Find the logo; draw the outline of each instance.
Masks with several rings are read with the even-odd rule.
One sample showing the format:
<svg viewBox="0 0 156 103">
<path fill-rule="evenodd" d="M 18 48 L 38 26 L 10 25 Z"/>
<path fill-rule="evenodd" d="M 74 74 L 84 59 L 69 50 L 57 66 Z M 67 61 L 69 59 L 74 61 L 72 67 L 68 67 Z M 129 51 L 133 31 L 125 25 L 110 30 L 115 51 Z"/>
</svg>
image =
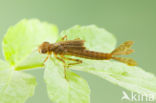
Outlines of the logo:
<svg viewBox="0 0 156 103">
<path fill-rule="evenodd" d="M 122 95 L 121 100 L 134 101 L 143 102 L 144 101 L 149 102 L 153 102 L 155 99 L 155 95 L 153 94 L 146 94 L 148 93 L 139 94 L 132 92 L 131 93 L 129 96 L 125 91 L 122 91 L 123 97 Z"/>
</svg>

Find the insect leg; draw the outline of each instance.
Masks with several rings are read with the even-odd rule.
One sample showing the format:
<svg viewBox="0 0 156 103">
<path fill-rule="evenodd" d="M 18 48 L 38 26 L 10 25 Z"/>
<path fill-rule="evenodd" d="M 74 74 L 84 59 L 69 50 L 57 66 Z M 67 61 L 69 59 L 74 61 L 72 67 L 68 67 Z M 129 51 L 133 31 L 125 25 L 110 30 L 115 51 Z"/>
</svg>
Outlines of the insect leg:
<svg viewBox="0 0 156 103">
<path fill-rule="evenodd" d="M 75 61 L 75 63 L 70 63 L 69 62 L 68 67 L 74 65 L 83 63 L 82 62 L 82 60 L 76 59 L 66 57 L 65 58 L 62 54 L 61 57 L 67 60 Z"/>
<path fill-rule="evenodd" d="M 64 63 L 64 76 L 66 79 L 66 64 L 64 60 L 56 55 L 55 53 L 54 55 L 56 58 L 57 59 Z"/>
<path fill-rule="evenodd" d="M 51 55 L 49 53 L 48 55 L 45 59 L 43 63 L 45 63 Z"/>
<path fill-rule="evenodd" d="M 65 36 L 61 38 L 62 41 L 67 40 L 67 35 L 63 35 Z"/>
<path fill-rule="evenodd" d="M 70 63 L 68 64 L 68 68 L 73 65 L 81 64 L 83 62 L 81 61 L 82 62 Z"/>
</svg>

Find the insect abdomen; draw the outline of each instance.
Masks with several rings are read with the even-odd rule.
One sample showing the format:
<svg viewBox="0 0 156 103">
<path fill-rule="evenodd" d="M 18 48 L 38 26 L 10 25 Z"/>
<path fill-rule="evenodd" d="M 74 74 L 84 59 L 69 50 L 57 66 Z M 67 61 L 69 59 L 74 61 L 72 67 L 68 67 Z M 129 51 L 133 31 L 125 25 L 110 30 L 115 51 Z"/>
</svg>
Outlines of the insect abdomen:
<svg viewBox="0 0 156 103">
<path fill-rule="evenodd" d="M 102 60 L 107 59 L 111 59 L 111 55 L 108 53 L 104 53 L 92 51 L 87 50 L 75 51 L 70 50 L 69 53 L 69 55 L 71 55 L 75 56 L 89 59 Z"/>
</svg>

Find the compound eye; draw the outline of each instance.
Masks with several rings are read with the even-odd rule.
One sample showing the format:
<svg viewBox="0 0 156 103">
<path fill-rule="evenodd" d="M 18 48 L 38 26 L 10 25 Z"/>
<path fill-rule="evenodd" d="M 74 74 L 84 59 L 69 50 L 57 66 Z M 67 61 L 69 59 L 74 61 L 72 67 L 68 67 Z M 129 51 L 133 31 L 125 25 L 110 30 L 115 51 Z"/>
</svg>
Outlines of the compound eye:
<svg viewBox="0 0 156 103">
<path fill-rule="evenodd" d="M 43 49 L 42 51 L 41 49 L 41 53 L 45 54 L 46 52 L 47 54 L 47 50 Z"/>
</svg>

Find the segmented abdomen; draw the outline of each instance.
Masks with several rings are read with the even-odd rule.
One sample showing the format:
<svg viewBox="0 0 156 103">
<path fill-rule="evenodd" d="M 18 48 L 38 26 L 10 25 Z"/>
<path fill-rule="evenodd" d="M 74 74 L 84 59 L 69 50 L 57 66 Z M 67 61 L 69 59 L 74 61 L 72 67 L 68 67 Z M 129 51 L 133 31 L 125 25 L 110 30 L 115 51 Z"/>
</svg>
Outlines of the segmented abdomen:
<svg viewBox="0 0 156 103">
<path fill-rule="evenodd" d="M 74 56 L 79 57 L 90 59 L 98 60 L 102 60 L 107 59 L 105 60 L 111 59 L 111 55 L 108 53 L 104 53 L 92 51 L 86 50 L 69 50 L 63 55 L 70 55 Z"/>
</svg>

